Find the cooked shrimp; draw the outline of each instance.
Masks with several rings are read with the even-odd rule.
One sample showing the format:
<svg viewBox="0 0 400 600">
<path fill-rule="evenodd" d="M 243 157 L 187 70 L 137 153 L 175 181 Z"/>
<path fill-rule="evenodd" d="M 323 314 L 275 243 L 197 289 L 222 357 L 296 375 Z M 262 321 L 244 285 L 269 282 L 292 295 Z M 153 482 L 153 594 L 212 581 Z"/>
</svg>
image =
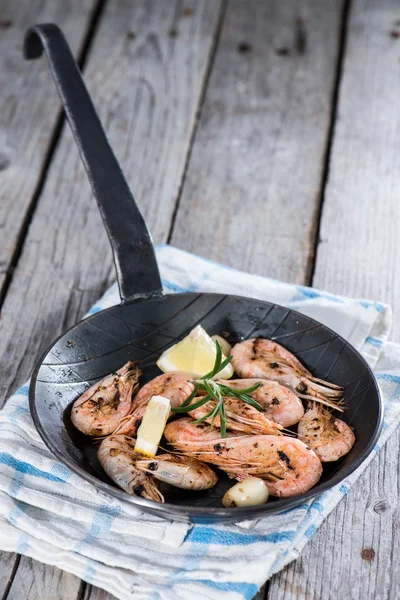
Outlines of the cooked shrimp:
<svg viewBox="0 0 400 600">
<path fill-rule="evenodd" d="M 190 490 L 203 490 L 211 488 L 217 483 L 218 479 L 214 471 L 207 465 L 194 458 L 172 454 L 162 454 L 150 459 L 143 458 L 136 461 L 136 467 L 141 470 L 152 475 L 159 480 L 178 488 Z"/>
<path fill-rule="evenodd" d="M 352 430 L 343 420 L 336 418 L 327 410 L 322 407 L 312 403 L 310 407 L 298 424 L 298 437 L 305 443 L 312 448 L 319 457 L 322 462 L 330 462 L 335 461 L 349 452 L 355 443 L 355 436 Z"/>
<path fill-rule="evenodd" d="M 265 413 L 258 410 L 238 399 L 233 397 L 225 397 L 224 402 L 226 421 L 226 428 L 230 430 L 250 434 L 272 434 L 277 435 L 281 434 L 282 427 L 277 423 L 268 418 Z M 196 420 L 202 418 L 210 412 L 216 405 L 216 401 L 210 401 L 202 406 L 188 413 L 191 416 Z M 220 415 L 218 414 L 214 421 L 215 427 L 220 428 Z M 210 424 L 212 420 L 210 416 L 205 421 Z"/>
<path fill-rule="evenodd" d="M 113 432 L 121 421 L 125 417 L 133 410 L 133 395 L 139 384 L 140 371 L 135 363 L 129 361 L 121 368 L 90 387 L 75 401 L 72 408 L 71 419 L 75 427 L 86 435 L 97 436 L 107 435 Z"/>
<path fill-rule="evenodd" d="M 120 425 L 114 432 L 131 436 L 135 436 L 140 425 L 148 403 L 153 395 L 161 395 L 170 400 L 171 408 L 179 407 L 185 399 L 191 394 L 194 388 L 194 384 L 190 381 L 191 376 L 179 373 L 166 373 L 156 377 L 144 385 L 139 391 L 135 397 L 133 411 Z"/>
<path fill-rule="evenodd" d="M 217 382 L 236 389 L 244 389 L 260 383 L 260 387 L 249 395 L 263 407 L 265 417 L 273 421 L 286 428 L 298 423 L 304 414 L 304 408 L 301 401 L 292 390 L 274 381 L 262 379 L 237 379 Z M 264 431 L 264 433 L 273 433 Z"/>
<path fill-rule="evenodd" d="M 156 377 L 144 385 L 137 394 L 135 400 L 135 407 L 143 405 L 147 405 L 152 396 L 157 395 L 163 396 L 169 399 L 171 404 L 171 408 L 175 408 L 181 405 L 184 400 L 191 394 L 194 388 L 194 385 L 191 381 L 192 377 L 190 375 L 179 373 L 165 373 Z"/>
<path fill-rule="evenodd" d="M 176 449 L 184 454 L 216 465 L 223 470 L 227 472 L 230 477 L 240 480 L 248 476 L 258 476 L 266 481 L 271 494 L 280 497 L 288 497 L 304 493 L 316 484 L 322 475 L 322 465 L 317 455 L 300 440 L 284 436 L 266 435 L 217 437 L 216 430 L 202 424 L 196 425 L 188 419 L 180 419 L 167 425 L 164 433 L 166 438 Z"/>
<path fill-rule="evenodd" d="M 140 470 L 136 466 L 136 459 L 141 456 L 134 452 L 135 441 L 131 438 L 120 435 L 111 436 L 103 440 L 99 447 L 97 455 L 100 463 L 107 474 L 117 485 L 129 494 L 141 497 L 159 502 L 163 502 L 163 495 L 159 492 L 156 481 L 146 473 Z"/>
<path fill-rule="evenodd" d="M 292 389 L 300 398 L 314 400 L 338 410 L 343 411 L 340 407 L 340 401 L 343 395 L 343 388 L 334 384 L 316 378 L 288 351 L 277 343 L 271 340 L 258 338 L 253 338 L 234 345 L 231 352 L 233 356 L 232 363 L 236 373 L 242 378 L 257 378 L 273 380 Z"/>
<path fill-rule="evenodd" d="M 113 435 L 103 440 L 98 450 L 98 459 L 108 476 L 120 487 L 130 494 L 158 501 L 164 501 L 154 479 L 168 483 L 175 487 L 190 490 L 202 490 L 212 488 L 217 483 L 217 476 L 209 466 L 191 457 L 163 454 L 150 459 L 144 457 L 134 451 L 135 439 L 122 435 Z"/>
</svg>

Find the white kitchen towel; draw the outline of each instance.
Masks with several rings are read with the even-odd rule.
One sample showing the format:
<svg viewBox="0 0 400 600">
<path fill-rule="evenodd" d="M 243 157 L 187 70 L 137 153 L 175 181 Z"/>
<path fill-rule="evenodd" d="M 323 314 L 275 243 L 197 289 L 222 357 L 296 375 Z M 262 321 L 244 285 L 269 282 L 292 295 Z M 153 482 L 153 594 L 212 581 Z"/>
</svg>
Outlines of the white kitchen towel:
<svg viewBox="0 0 400 600">
<path fill-rule="evenodd" d="M 224 292 L 267 300 L 294 308 L 324 323 L 350 341 L 364 356 L 375 371 L 385 402 L 385 421 L 381 437 L 373 452 L 358 470 L 339 485 L 296 508 L 260 520 L 229 525 L 190 525 L 162 520 L 142 513 L 130 504 L 99 491 L 54 459 L 41 440 L 31 420 L 27 401 L 28 385 L 23 386 L 10 398 L 0 413 L 0 549 L 21 553 L 70 572 L 124 600 L 184 600 L 188 598 L 237 600 L 252 598 L 265 580 L 296 558 L 323 520 L 346 493 L 400 422 L 400 345 L 387 342 L 391 323 L 391 308 L 381 303 L 340 297 L 301 286 L 288 284 L 237 271 L 163 244 L 157 248 L 157 257 L 165 291 L 169 293 L 189 291 Z M 91 314 L 119 302 L 117 288 L 115 284 L 91 310 Z"/>
</svg>

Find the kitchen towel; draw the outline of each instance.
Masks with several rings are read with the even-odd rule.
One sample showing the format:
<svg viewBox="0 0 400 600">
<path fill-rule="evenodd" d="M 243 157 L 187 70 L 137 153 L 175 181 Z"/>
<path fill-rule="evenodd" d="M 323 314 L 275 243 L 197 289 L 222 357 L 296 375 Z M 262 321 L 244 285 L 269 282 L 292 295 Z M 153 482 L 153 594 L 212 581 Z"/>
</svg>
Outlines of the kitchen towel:
<svg viewBox="0 0 400 600">
<path fill-rule="evenodd" d="M 118 500 L 98 490 L 53 458 L 36 431 L 30 416 L 28 405 L 28 384 L 21 387 L 7 402 L 0 414 L 0 549 L 20 553 L 68 571 L 124 600 L 185 600 L 189 598 L 207 600 L 230 600 L 251 599 L 267 579 L 297 557 L 323 520 L 333 509 L 378 452 L 400 421 L 400 345 L 388 342 L 391 322 L 391 309 L 383 303 L 341 297 L 298 285 L 292 285 L 238 271 L 163 244 L 156 249 L 164 288 L 167 293 L 191 291 L 232 293 L 270 301 L 293 308 L 324 323 L 350 341 L 363 355 L 375 371 L 385 402 L 385 419 L 382 434 L 372 454 L 354 473 L 339 485 L 296 508 L 265 518 L 233 525 L 190 525 L 163 520 L 142 513 L 128 502 Z M 115 284 L 91 310 L 92 314 L 119 302 L 118 291 Z"/>
</svg>

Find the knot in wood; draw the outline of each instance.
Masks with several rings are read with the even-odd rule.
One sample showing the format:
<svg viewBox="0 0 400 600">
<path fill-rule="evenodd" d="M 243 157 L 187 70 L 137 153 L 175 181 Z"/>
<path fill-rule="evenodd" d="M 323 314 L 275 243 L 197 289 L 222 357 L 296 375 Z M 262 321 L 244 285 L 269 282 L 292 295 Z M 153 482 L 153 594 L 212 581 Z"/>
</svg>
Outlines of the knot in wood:
<svg viewBox="0 0 400 600">
<path fill-rule="evenodd" d="M 369 562 L 373 560 L 375 556 L 375 551 L 372 549 L 374 548 L 365 548 L 361 550 L 361 556 L 363 560 L 369 561 Z"/>
</svg>

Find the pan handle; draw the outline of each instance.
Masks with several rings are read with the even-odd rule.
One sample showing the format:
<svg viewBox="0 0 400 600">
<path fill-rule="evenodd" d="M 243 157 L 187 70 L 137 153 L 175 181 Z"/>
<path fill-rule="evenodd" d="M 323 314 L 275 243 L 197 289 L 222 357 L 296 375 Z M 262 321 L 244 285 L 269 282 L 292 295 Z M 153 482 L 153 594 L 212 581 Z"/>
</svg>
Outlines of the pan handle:
<svg viewBox="0 0 400 600">
<path fill-rule="evenodd" d="M 112 248 L 122 304 L 139 299 L 162 295 L 162 286 L 151 237 L 143 218 L 137 206 L 117 160 L 111 148 L 81 75 L 64 35 L 56 24 L 43 24 L 34 26 L 27 31 L 24 41 L 24 58 L 29 59 L 39 58 L 44 50 L 68 120 L 77 145 L 104 223 Z"/>
</svg>

